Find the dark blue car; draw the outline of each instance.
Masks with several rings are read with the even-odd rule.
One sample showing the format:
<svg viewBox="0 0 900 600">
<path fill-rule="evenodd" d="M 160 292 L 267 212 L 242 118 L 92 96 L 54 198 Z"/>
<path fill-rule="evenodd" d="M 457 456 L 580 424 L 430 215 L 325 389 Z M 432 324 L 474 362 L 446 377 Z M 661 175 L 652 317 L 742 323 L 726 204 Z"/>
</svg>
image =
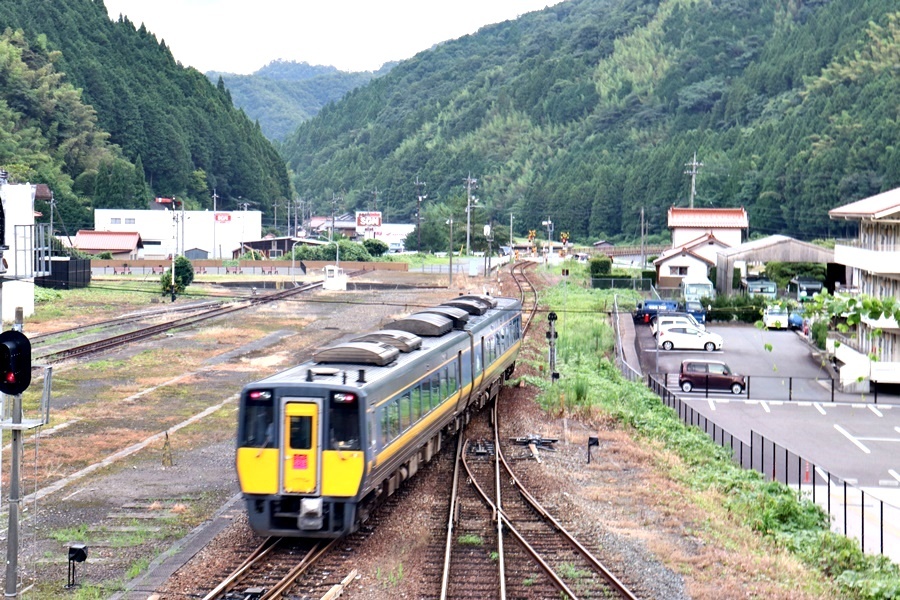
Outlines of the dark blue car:
<svg viewBox="0 0 900 600">
<path fill-rule="evenodd" d="M 803 309 L 798 307 L 799 308 L 792 309 L 789 313 L 788 321 L 788 325 L 790 329 L 802 329 L 804 320 Z"/>
</svg>

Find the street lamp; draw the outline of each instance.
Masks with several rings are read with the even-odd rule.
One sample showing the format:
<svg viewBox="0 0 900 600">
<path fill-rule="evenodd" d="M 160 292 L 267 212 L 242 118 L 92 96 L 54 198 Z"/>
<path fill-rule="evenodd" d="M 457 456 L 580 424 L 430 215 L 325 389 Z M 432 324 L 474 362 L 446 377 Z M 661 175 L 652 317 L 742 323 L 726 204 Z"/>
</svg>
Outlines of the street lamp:
<svg viewBox="0 0 900 600">
<path fill-rule="evenodd" d="M 490 273 L 491 259 L 491 246 L 493 239 L 491 232 L 491 224 L 486 224 L 483 229 L 484 236 L 488 244 L 488 250 L 485 263 L 485 277 L 489 277 Z"/>
<path fill-rule="evenodd" d="M 548 232 L 547 262 L 549 265 L 549 258 L 552 247 L 552 243 L 553 223 L 550 219 L 542 222 L 542 226 L 546 227 Z"/>
<path fill-rule="evenodd" d="M 478 200 L 476 197 L 472 196 L 472 190 L 477 188 L 477 180 L 473 178 L 470 175 L 464 180 L 466 184 L 467 197 L 466 216 L 467 216 L 466 231 L 466 255 L 470 256 L 470 225 L 471 209 L 473 204 L 477 204 Z"/>
</svg>

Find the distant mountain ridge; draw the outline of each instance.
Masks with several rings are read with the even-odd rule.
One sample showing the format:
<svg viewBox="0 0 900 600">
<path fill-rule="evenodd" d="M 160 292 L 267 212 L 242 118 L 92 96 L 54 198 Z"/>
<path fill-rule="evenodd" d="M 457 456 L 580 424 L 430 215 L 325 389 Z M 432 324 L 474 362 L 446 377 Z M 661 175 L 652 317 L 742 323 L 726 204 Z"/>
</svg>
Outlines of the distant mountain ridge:
<svg viewBox="0 0 900 600">
<path fill-rule="evenodd" d="M 422 248 L 446 248 L 448 218 L 466 218 L 464 179 L 470 174 L 479 180 L 477 223 L 512 223 L 519 236 L 550 222 L 577 241 L 637 239 L 643 221 L 652 234 L 667 232 L 667 207 L 687 205 L 690 188 L 685 166 L 695 154 L 703 165 L 696 179 L 696 206 L 745 207 L 750 214 L 750 234 L 785 234 L 804 239 L 842 235 L 846 225 L 829 220 L 828 210 L 900 185 L 900 121 L 895 117 L 900 81 L 894 74 L 900 55 L 900 13 L 895 0 L 738 0 L 568 0 L 517 19 L 493 25 L 420 54 L 319 112 L 280 145 L 299 194 L 326 208 L 333 195 L 342 196 L 346 209 L 371 207 L 374 193 L 391 220 L 415 220 L 423 212 Z M 427 182 L 428 199 L 419 211 L 415 179 Z"/>
<path fill-rule="evenodd" d="M 300 123 L 313 117 L 328 103 L 340 100 L 346 93 L 388 72 L 395 63 L 388 63 L 378 71 L 354 72 L 343 72 L 332 66 L 313 65 L 303 62 L 276 60 L 249 75 L 242 75 L 213 70 L 205 74 L 215 84 L 221 78 L 229 91 L 235 106 L 241 108 L 252 119 L 258 121 L 263 132 L 270 140 L 282 140 L 294 131 Z"/>
</svg>

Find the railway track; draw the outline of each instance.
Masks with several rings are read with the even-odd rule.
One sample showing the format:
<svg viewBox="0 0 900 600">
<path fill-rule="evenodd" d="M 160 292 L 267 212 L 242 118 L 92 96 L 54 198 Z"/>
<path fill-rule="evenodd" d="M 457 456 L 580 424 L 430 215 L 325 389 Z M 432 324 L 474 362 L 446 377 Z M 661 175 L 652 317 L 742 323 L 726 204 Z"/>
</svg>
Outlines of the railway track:
<svg viewBox="0 0 900 600">
<path fill-rule="evenodd" d="M 552 598 L 619 598 L 632 600 L 636 597 L 555 518 L 543 507 L 514 474 L 505 457 L 499 431 L 497 405 L 495 401 L 489 424 L 485 412 L 469 423 L 458 442 L 456 467 L 451 488 L 446 535 L 446 546 L 440 598 Z M 530 263 L 517 263 L 510 269 L 520 293 L 527 317 L 522 326 L 527 330 L 537 310 L 537 292 L 528 277 L 527 268 Z"/>
<path fill-rule="evenodd" d="M 161 323 L 145 326 L 123 333 L 106 337 L 60 350 L 48 352 L 34 357 L 35 363 L 52 364 L 64 360 L 92 354 L 110 349 L 132 342 L 146 339 L 171 330 L 191 326 L 198 323 L 227 315 L 264 304 L 282 300 L 321 287 L 324 282 L 312 282 L 298 287 L 258 296 L 253 296 L 245 300 L 223 304 L 218 302 L 210 303 L 207 309 L 193 310 L 191 314 Z M 140 318 L 128 316 L 125 322 L 131 322 Z M 192 307 L 186 307 L 187 312 Z"/>
</svg>

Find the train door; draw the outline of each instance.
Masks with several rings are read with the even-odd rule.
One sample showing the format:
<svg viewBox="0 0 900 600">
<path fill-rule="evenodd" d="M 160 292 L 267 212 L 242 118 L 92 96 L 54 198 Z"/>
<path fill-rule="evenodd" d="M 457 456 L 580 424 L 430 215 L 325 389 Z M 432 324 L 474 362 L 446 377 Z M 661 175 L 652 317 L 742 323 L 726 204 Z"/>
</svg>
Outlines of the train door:
<svg viewBox="0 0 900 600">
<path fill-rule="evenodd" d="M 321 404 L 318 400 L 310 399 L 301 401 L 289 400 L 284 405 L 283 441 L 282 446 L 282 492 L 289 494 L 316 494 L 319 490 L 319 465 L 321 430 L 320 416 L 321 412 Z"/>
</svg>

